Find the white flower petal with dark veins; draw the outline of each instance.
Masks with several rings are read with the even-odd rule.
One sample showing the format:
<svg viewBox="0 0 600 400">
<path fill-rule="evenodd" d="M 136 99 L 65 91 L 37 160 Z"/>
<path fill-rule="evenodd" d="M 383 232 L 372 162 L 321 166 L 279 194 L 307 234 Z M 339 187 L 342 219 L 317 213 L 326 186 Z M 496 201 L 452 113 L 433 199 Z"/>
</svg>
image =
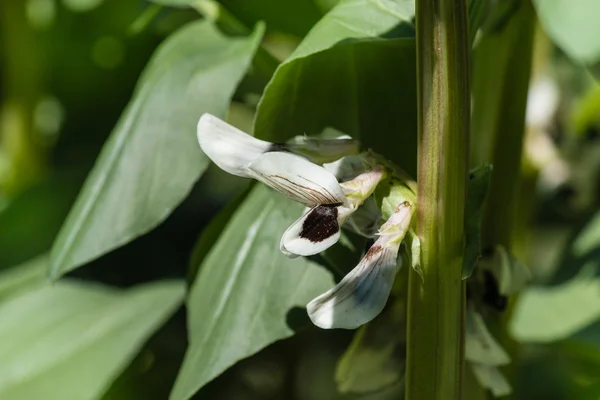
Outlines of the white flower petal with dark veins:
<svg viewBox="0 0 600 400">
<path fill-rule="evenodd" d="M 338 285 L 311 301 L 307 306 L 308 315 L 315 325 L 324 329 L 339 328 L 354 329 L 370 321 L 378 315 L 384 308 L 392 288 L 398 268 L 396 261 L 400 244 L 383 247 L 376 242 L 369 250 L 358 265 L 340 281 Z"/>
<path fill-rule="evenodd" d="M 286 255 L 307 256 L 313 255 L 322 252 L 334 244 L 339 240 L 341 234 L 338 222 L 338 207 L 334 205 L 317 205 L 303 215 L 286 230 L 281 239 L 280 246 L 281 251 Z"/>
<path fill-rule="evenodd" d="M 501 366 L 510 363 L 510 358 L 506 352 L 494 338 L 489 331 L 486 326 L 482 316 L 478 313 L 471 310 L 467 310 L 465 345 L 465 360 L 483 365 L 492 366 Z"/>
<path fill-rule="evenodd" d="M 322 167 L 312 163 L 304 158 L 290 153 L 280 152 L 267 152 L 254 161 L 250 163 L 247 169 L 248 175 L 295 200 L 308 206 L 314 206 L 322 204 L 346 204 L 346 198 L 335 176 Z"/>
<path fill-rule="evenodd" d="M 197 135 L 198 141 L 203 152 L 218 166 L 225 171 L 231 174 L 243 177 L 250 177 L 247 171 L 246 167 L 271 148 L 272 144 L 268 142 L 260 140 L 249 135 L 220 119 L 206 112 L 199 120 L 197 127 Z"/>
</svg>

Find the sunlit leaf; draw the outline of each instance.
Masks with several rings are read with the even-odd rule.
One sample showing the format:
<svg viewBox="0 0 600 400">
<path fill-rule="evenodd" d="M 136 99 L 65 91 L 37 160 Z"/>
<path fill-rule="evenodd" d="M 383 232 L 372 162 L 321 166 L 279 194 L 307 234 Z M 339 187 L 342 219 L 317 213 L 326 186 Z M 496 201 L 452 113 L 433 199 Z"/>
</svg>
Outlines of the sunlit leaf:
<svg viewBox="0 0 600 400">
<path fill-rule="evenodd" d="M 590 256 L 592 252 L 600 252 L 600 211 L 590 219 L 590 220 L 577 236 L 573 243 L 573 247 L 572 251 L 575 256 L 579 257 Z"/>
<path fill-rule="evenodd" d="M 156 226 L 181 202 L 210 161 L 202 154 L 196 141 L 196 124 L 200 115 L 206 111 L 219 116 L 224 115 L 237 84 L 246 71 L 263 31 L 262 25 L 248 38 L 229 38 L 222 35 L 208 22 L 195 22 L 182 28 L 161 45 L 147 67 L 136 89 L 133 98 L 103 149 L 55 243 L 51 254 L 50 275 L 56 277 L 126 243 Z"/>
<path fill-rule="evenodd" d="M 533 0 L 540 22 L 544 29 L 559 47 L 575 60 L 585 64 L 590 64 L 600 61 L 600 25 L 597 20 L 600 15 L 600 3 L 596 0 L 580 0 L 575 2 L 571 0 Z"/>
<path fill-rule="evenodd" d="M 515 307 L 514 316 L 510 325 L 510 330 L 515 338 L 522 341 L 539 342 L 549 342 L 566 338 L 600 318 L 600 280 L 582 276 L 573 279 L 561 285 L 545 287 L 531 287 L 522 293 Z"/>
<path fill-rule="evenodd" d="M 204 259 L 217 241 L 221 233 L 239 206 L 245 199 L 249 190 L 245 190 L 238 195 L 217 214 L 212 219 L 208 225 L 203 229 L 202 233 L 196 242 L 190 258 L 190 268 L 188 276 L 192 281 L 194 279 L 198 269 Z"/>
<path fill-rule="evenodd" d="M 86 12 L 90 11 L 94 9 L 102 4 L 103 0 L 62 0 L 63 5 L 69 9 L 76 12 Z"/>
<path fill-rule="evenodd" d="M 28 261 L 24 263 L 3 271 L 0 274 L 0 301 L 10 297 L 19 292 L 25 290 L 46 284 L 45 274 L 47 269 L 47 256 L 41 256 L 39 257 Z"/>
<path fill-rule="evenodd" d="M 575 232 L 567 246 L 562 251 L 562 257 L 555 272 L 552 283 L 560 283 L 568 280 L 574 276 L 584 268 L 591 270 L 600 271 L 600 211 L 589 217 L 584 225 L 579 227 L 579 230 Z"/>
<path fill-rule="evenodd" d="M 254 188 L 229 222 L 220 237 L 204 260 L 188 299 L 190 344 L 182 367 L 171 395 L 172 400 L 187 400 L 201 387 L 239 360 L 255 353 L 274 341 L 291 336 L 294 332 L 287 323 L 292 307 L 302 307 L 302 313 L 306 316 L 305 306 L 310 300 L 333 285 L 330 274 L 322 267 L 303 258 L 289 259 L 280 252 L 279 243 L 282 233 L 301 213 L 302 207 L 260 185 Z"/>
<path fill-rule="evenodd" d="M 415 173 L 416 147 L 416 103 L 415 50 L 411 20 L 414 14 L 414 3 L 410 1 L 370 0 L 351 0 L 339 3 L 316 25 L 290 57 L 279 66 L 265 91 L 257 112 L 254 131 L 257 136 L 271 140 L 280 141 L 296 135 L 320 133 L 325 127 L 330 126 L 360 139 L 366 145 L 395 161 L 410 173 Z"/>
<path fill-rule="evenodd" d="M 95 284 L 87 284 L 67 280 L 32 290 L 0 303 L 0 398 L 15 400 L 45 399 L 49 400 L 80 399 L 98 399 L 130 361 L 145 341 L 179 305 L 184 293 L 184 284 L 174 281 L 142 285 L 125 291 L 115 290 Z"/>
</svg>

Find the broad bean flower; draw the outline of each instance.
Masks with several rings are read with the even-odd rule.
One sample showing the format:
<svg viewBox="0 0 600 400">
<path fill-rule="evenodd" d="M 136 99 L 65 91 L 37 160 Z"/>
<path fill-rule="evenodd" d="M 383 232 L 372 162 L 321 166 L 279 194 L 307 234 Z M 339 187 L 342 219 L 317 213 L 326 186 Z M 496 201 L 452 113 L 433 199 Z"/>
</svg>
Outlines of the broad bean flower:
<svg viewBox="0 0 600 400">
<path fill-rule="evenodd" d="M 342 225 L 368 200 L 368 212 L 364 213 L 351 224 L 354 231 L 369 232 L 373 227 L 357 227 L 357 221 L 381 216 L 378 212 L 373 212 L 372 196 L 379 184 L 389 176 L 390 169 L 369 155 L 357 156 L 358 144 L 354 140 L 346 138 L 332 139 L 301 138 L 289 143 L 270 143 L 251 136 L 210 114 L 204 114 L 199 120 L 197 132 L 198 141 L 203 151 L 218 167 L 231 174 L 246 178 L 253 178 L 307 207 L 303 215 L 283 233 L 280 243 L 280 250 L 289 257 L 308 256 L 320 253 L 336 243 L 340 238 Z M 335 287 L 311 301 L 307 306 L 309 316 L 315 325 L 325 329 L 334 328 L 352 329 L 368 322 L 380 313 L 386 304 L 397 272 L 401 265 L 397 261 L 401 243 L 410 228 L 414 207 L 410 201 L 398 201 L 388 220 L 377 230 L 377 239 L 357 266 Z M 368 220 L 365 225 L 371 225 L 376 221 Z"/>
</svg>

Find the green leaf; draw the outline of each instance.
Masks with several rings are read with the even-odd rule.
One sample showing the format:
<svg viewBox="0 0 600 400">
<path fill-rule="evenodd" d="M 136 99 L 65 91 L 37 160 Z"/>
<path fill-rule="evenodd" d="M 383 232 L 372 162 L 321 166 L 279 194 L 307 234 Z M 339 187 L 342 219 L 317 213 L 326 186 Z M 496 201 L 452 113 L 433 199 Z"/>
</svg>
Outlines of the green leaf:
<svg viewBox="0 0 600 400">
<path fill-rule="evenodd" d="M 41 256 L 1 272 L 0 275 L 0 302 L 5 299 L 10 297 L 17 293 L 46 283 L 45 274 L 47 267 L 47 256 Z"/>
<path fill-rule="evenodd" d="M 600 212 L 597 212 L 591 219 L 577 236 L 572 244 L 572 253 L 577 257 L 586 257 L 590 259 L 594 259 L 592 253 L 600 251 Z"/>
<path fill-rule="evenodd" d="M 469 0 L 468 4 L 469 26 L 469 40 L 472 46 L 473 45 L 475 37 L 482 23 L 485 18 L 486 11 L 490 4 L 490 0 Z"/>
<path fill-rule="evenodd" d="M 522 293 L 515 307 L 514 315 L 509 328 L 514 338 L 521 341 L 538 342 L 550 342 L 566 338 L 600 318 L 600 279 L 583 276 L 572 279 L 565 284 L 547 287 L 531 287 Z"/>
<path fill-rule="evenodd" d="M 64 6 L 72 11 L 77 12 L 87 12 L 91 11 L 96 8 L 102 4 L 103 0 L 62 0 Z"/>
<path fill-rule="evenodd" d="M 290 57 L 278 67 L 259 104 L 255 122 L 254 134 L 266 140 L 283 141 L 295 135 L 315 135 L 329 126 L 360 139 L 366 147 L 370 147 L 397 163 L 410 173 L 415 173 L 416 151 L 416 83 L 415 47 L 413 37 L 413 29 L 409 22 L 414 14 L 414 3 L 410 1 L 370 0 L 351 0 L 341 2 L 316 25 Z"/>
<path fill-rule="evenodd" d="M 587 218 L 587 222 L 574 233 L 567 247 L 562 253 L 562 257 L 552 279 L 552 283 L 561 283 L 568 280 L 579 273 L 583 269 L 587 269 L 600 268 L 600 256 L 600 212 L 596 212 Z"/>
<path fill-rule="evenodd" d="M 174 34 L 161 45 L 149 63 L 124 114 L 103 149 L 76 202 L 60 232 L 51 252 L 50 275 L 55 278 L 128 242 L 158 225 L 185 197 L 210 162 L 201 152 L 196 142 L 196 123 L 201 113 L 208 112 L 223 117 L 238 83 L 246 71 L 264 30 L 261 24 L 250 37 L 234 39 L 222 36 L 209 22 L 196 22 L 186 26 Z"/>
<path fill-rule="evenodd" d="M 462 279 L 468 278 L 472 273 L 481 254 L 481 222 L 484 202 L 486 198 L 492 171 L 492 166 L 488 164 L 476 168 L 470 172 L 469 179 L 467 197 L 465 207 L 465 250 L 463 264 Z"/>
<path fill-rule="evenodd" d="M 600 26 L 598 22 L 600 14 L 600 3 L 596 0 L 580 0 L 575 2 L 571 0 L 533 0 L 541 24 L 546 32 L 561 49 L 574 60 L 586 64 L 590 64 L 600 61 Z"/>
<path fill-rule="evenodd" d="M 509 252 L 504 246 L 498 245 L 495 249 L 494 259 L 490 266 L 492 272 L 497 281 L 499 293 L 506 296 L 515 294 L 522 290 L 525 285 L 531 280 L 531 274 L 528 268 Z"/>
<path fill-rule="evenodd" d="M 302 207 L 260 185 L 254 188 L 229 222 L 218 241 L 204 260 L 188 299 L 190 344 L 170 398 L 174 400 L 188 399 L 200 388 L 236 362 L 257 352 L 269 344 L 295 334 L 286 322 L 292 307 L 304 307 L 311 299 L 333 286 L 330 274 L 323 268 L 304 258 L 289 259 L 279 251 L 280 238 L 286 228 L 301 215 Z"/>
<path fill-rule="evenodd" d="M 336 381 L 341 392 L 346 393 L 366 393 L 380 391 L 397 383 L 404 382 L 406 342 L 405 336 L 406 320 L 406 302 L 397 302 L 371 322 L 359 328 L 352 342 L 345 353 L 340 359 L 336 371 Z"/>
<path fill-rule="evenodd" d="M 45 399 L 50 400 L 79 399 L 98 399 L 131 360 L 145 341 L 171 314 L 180 305 L 184 292 L 184 284 L 176 281 L 147 284 L 123 291 L 97 285 L 65 280 L 12 298 L 0 305 L 0 398 L 15 400 Z"/>
<path fill-rule="evenodd" d="M 235 212 L 246 198 L 250 187 L 239 194 L 216 215 L 203 230 L 200 236 L 196 242 L 190 258 L 190 267 L 188 275 L 188 280 L 193 281 L 202 262 L 217 241 L 221 233 Z"/>
</svg>

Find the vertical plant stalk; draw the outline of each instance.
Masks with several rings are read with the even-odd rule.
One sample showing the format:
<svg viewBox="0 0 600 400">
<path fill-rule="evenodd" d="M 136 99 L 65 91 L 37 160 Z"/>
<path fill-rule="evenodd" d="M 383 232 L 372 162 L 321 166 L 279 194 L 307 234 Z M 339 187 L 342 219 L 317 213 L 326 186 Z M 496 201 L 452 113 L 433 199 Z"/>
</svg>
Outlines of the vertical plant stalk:
<svg viewBox="0 0 600 400">
<path fill-rule="evenodd" d="M 483 218 L 482 245 L 487 246 L 502 245 L 511 250 L 514 238 L 514 224 L 517 214 L 518 198 L 520 190 L 519 182 L 525 126 L 525 117 L 532 57 L 532 52 L 535 18 L 533 7 L 529 0 L 521 1 L 519 8 L 500 32 L 494 33 L 482 40 L 475 56 L 474 85 L 474 102 L 473 125 L 478 127 L 477 135 L 486 135 L 485 140 L 491 140 L 491 144 L 483 156 L 483 160 L 492 163 L 494 167 Z M 492 93 L 487 83 L 494 80 L 500 83 Z M 487 106 L 477 105 L 480 98 Z"/>
<path fill-rule="evenodd" d="M 409 301 L 408 306 L 406 396 L 407 400 L 460 400 L 463 363 L 464 289 L 461 274 L 464 245 L 463 225 L 469 150 L 470 88 L 469 61 L 470 45 L 468 31 L 466 0 L 417 0 L 416 20 L 417 32 L 418 106 L 419 135 L 418 160 L 417 229 L 421 241 L 423 278 L 411 270 L 409 281 Z"/>
<path fill-rule="evenodd" d="M 525 128 L 525 119 L 529 84 L 531 72 L 535 26 L 535 12 L 530 0 L 521 0 L 518 8 L 504 27 L 482 39 L 474 57 L 474 101 L 473 126 L 477 135 L 483 135 L 476 141 L 488 141 L 487 151 L 479 155 L 482 160 L 494 164 L 494 169 L 484 211 L 482 227 L 482 247 L 502 245 L 513 254 L 522 256 L 522 242 L 527 235 L 536 176 L 521 165 Z M 512 296 L 506 311 L 501 315 L 487 320 L 488 327 L 511 357 L 511 364 L 502 369 L 509 381 L 514 381 L 519 361 L 519 345 L 506 334 L 506 326 L 512 314 L 516 296 Z M 489 84 L 490 80 L 494 83 L 493 91 Z"/>
</svg>

